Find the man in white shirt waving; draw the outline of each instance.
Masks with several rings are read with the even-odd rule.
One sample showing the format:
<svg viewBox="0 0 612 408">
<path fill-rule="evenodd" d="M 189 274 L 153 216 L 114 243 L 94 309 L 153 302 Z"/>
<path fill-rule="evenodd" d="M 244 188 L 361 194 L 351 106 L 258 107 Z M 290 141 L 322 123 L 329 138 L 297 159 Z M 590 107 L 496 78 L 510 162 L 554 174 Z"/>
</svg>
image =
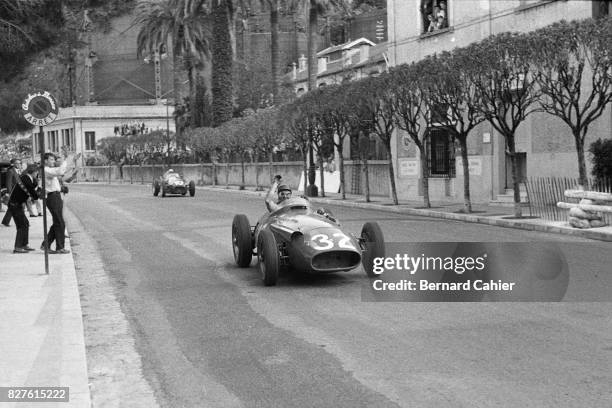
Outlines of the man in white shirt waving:
<svg viewBox="0 0 612 408">
<path fill-rule="evenodd" d="M 68 169 L 68 160 L 74 168 L 77 159 L 66 156 L 67 160 L 63 160 L 60 165 L 56 168 L 56 156 L 52 153 L 44 153 L 44 163 L 46 196 L 46 204 L 52 216 L 52 224 L 49 230 L 47 238 L 49 243 L 56 241 L 56 248 L 54 251 L 49 248 L 49 253 L 54 254 L 66 254 L 71 252 L 64 248 L 65 242 L 65 224 L 63 216 L 63 202 L 61 194 L 61 185 L 58 178 L 64 175 Z M 43 248 L 45 244 L 43 241 Z"/>
</svg>

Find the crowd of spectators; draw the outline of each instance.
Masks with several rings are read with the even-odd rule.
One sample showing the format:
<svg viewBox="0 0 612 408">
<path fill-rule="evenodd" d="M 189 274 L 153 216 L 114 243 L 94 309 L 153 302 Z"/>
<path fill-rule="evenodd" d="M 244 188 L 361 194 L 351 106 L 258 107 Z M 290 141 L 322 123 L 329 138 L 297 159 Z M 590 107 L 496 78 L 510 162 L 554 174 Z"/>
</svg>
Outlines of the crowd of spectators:
<svg viewBox="0 0 612 408">
<path fill-rule="evenodd" d="M 423 28 L 424 33 L 434 32 L 448 27 L 448 14 L 446 1 L 442 0 L 422 0 L 421 11 L 423 19 Z"/>
<path fill-rule="evenodd" d="M 114 126 L 114 136 L 122 136 L 142 134 L 146 134 L 153 130 L 146 127 L 144 122 L 132 122 L 124 124 L 120 126 Z"/>
</svg>

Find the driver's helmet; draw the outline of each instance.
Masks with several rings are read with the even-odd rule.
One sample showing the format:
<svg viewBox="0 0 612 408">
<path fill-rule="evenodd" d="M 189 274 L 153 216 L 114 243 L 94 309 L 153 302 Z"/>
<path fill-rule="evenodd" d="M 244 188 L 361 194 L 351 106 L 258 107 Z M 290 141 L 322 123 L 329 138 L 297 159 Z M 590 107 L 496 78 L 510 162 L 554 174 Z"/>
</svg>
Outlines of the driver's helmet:
<svg viewBox="0 0 612 408">
<path fill-rule="evenodd" d="M 283 184 L 278 187 L 277 191 L 278 195 L 278 201 L 279 203 L 287 199 L 291 198 L 292 191 L 290 187 L 285 184 Z"/>
</svg>

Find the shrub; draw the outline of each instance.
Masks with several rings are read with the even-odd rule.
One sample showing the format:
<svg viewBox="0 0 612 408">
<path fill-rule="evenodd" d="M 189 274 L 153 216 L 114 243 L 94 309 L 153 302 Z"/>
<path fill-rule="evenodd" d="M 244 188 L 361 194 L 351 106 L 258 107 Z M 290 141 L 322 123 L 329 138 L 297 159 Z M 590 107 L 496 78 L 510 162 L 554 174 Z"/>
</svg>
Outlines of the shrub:
<svg viewBox="0 0 612 408">
<path fill-rule="evenodd" d="M 593 166 L 592 171 L 592 175 L 599 180 L 604 179 L 612 179 L 612 139 L 598 139 L 590 145 L 589 150 L 591 154 L 591 161 Z"/>
</svg>

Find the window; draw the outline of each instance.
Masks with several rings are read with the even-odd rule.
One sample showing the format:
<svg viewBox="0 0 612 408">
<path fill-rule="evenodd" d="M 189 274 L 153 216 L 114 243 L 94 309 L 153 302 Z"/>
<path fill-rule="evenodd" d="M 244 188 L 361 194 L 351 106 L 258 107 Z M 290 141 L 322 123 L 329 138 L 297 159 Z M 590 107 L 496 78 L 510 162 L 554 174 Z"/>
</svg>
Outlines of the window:
<svg viewBox="0 0 612 408">
<path fill-rule="evenodd" d="M 59 140 L 58 131 L 56 130 L 54 131 L 48 131 L 47 134 L 48 143 L 47 144 L 47 151 L 54 152 L 58 151 L 59 149 Z"/>
<path fill-rule="evenodd" d="M 62 129 L 62 136 L 61 138 L 62 142 L 62 146 L 67 148 L 69 150 L 73 150 L 74 147 L 72 133 L 72 129 Z"/>
<path fill-rule="evenodd" d="M 429 135 L 426 146 L 429 172 L 429 177 L 455 177 L 455 160 L 454 141 L 450 134 L 449 130 L 443 127 L 434 127 L 429 129 Z"/>
<path fill-rule="evenodd" d="M 448 4 L 448 0 L 421 0 L 421 8 L 422 28 L 421 32 L 424 34 L 433 32 L 448 28 L 449 27 Z"/>
<path fill-rule="evenodd" d="M 95 149 L 96 143 L 95 136 L 95 132 L 85 132 L 85 150 L 92 151 L 96 150 Z"/>
<path fill-rule="evenodd" d="M 597 0 L 592 2 L 593 10 L 593 18 L 597 19 L 606 17 L 610 15 L 612 10 L 612 3 L 608 0 Z"/>
</svg>

